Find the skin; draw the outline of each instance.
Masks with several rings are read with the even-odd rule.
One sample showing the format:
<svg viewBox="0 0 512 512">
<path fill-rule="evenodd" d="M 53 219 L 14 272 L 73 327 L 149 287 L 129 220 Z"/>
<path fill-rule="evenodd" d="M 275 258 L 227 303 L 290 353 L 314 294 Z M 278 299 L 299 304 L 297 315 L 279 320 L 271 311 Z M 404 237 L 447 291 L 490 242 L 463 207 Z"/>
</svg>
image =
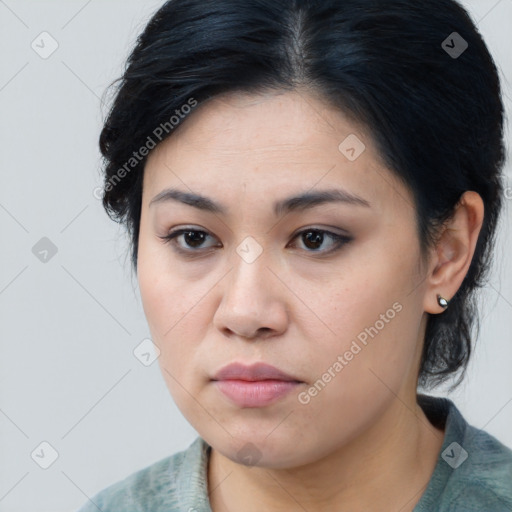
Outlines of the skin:
<svg viewBox="0 0 512 512">
<path fill-rule="evenodd" d="M 468 271 L 483 218 L 483 202 L 478 194 L 467 191 L 436 246 L 422 265 L 412 195 L 383 164 L 369 134 L 357 123 L 333 109 L 311 92 L 299 91 L 256 95 L 231 94 L 217 97 L 197 107 L 176 132 L 153 150 L 145 166 L 138 257 L 138 278 L 144 308 L 165 381 L 180 411 L 212 449 L 208 470 L 209 500 L 213 511 L 406 511 L 412 510 L 424 492 L 435 466 L 443 440 L 443 431 L 434 428 L 416 402 L 416 385 L 427 314 L 442 314 L 435 294 L 451 299 Z M 235 406 L 210 380 L 220 368 L 232 361 L 248 364 L 264 360 L 301 380 L 299 387 L 271 405 L 255 408 Z M 355 204 L 329 203 L 275 217 L 272 203 L 291 195 L 340 187 L 367 200 L 370 208 Z M 297 395 L 310 389 L 365 328 L 372 326 L 397 302 L 402 308 L 307 404 L 300 403 Z M 226 214 L 203 211 L 177 201 L 150 202 L 157 194 L 170 187 L 206 196 L 226 207 Z M 354 238 L 335 252 L 336 242 L 327 235 L 316 242 L 296 233 L 310 228 L 322 229 Z M 337 148 L 349 134 L 355 134 L 367 148 L 352 162 Z M 246 262 L 235 250 L 250 235 L 263 251 L 252 263 Z M 159 238 L 180 227 L 208 233 L 204 239 L 180 237 L 169 244 Z M 243 448 L 259 455 L 245 464 L 237 454 Z M 189 259 L 172 249 L 177 245 L 196 254 Z"/>
</svg>

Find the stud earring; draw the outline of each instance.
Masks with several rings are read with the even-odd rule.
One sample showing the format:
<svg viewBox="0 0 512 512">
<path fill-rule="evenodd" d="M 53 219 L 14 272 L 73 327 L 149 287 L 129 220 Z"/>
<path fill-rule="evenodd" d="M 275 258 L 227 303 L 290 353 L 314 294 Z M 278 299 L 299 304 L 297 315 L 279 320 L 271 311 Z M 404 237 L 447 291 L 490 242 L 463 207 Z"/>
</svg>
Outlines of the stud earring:
<svg viewBox="0 0 512 512">
<path fill-rule="evenodd" d="M 442 308 L 446 309 L 448 307 L 449 301 L 440 295 L 438 293 L 437 298 L 438 303 Z"/>
</svg>

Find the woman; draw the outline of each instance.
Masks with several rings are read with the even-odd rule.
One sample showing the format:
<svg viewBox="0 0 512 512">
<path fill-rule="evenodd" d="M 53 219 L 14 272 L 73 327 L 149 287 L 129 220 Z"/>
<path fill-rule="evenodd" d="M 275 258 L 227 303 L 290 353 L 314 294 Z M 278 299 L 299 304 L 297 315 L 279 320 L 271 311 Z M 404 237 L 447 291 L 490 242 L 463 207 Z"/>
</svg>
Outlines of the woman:
<svg viewBox="0 0 512 512">
<path fill-rule="evenodd" d="M 81 511 L 323 511 L 512 511 L 512 452 L 492 436 L 469 425 L 452 401 L 417 393 L 457 375 L 462 380 L 474 340 L 475 293 L 487 272 L 502 203 L 503 108 L 496 66 L 467 12 L 454 0 L 243 0 L 170 0 L 156 13 L 136 42 L 99 141 L 105 161 L 104 205 L 111 217 L 127 225 L 144 308 L 164 378 L 177 405 L 199 435 L 191 446 L 105 489 L 86 504 Z"/>
</svg>

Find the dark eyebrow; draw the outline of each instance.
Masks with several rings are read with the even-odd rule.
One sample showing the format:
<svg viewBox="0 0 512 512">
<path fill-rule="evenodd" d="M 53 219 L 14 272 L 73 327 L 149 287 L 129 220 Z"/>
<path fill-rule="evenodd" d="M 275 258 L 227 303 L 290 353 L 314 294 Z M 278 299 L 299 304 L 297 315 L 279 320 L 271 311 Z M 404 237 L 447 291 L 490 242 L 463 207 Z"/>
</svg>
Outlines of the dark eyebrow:
<svg viewBox="0 0 512 512">
<path fill-rule="evenodd" d="M 330 189 L 318 191 L 308 192 L 297 196 L 293 196 L 277 202 L 274 206 L 274 212 L 277 217 L 285 213 L 300 210 L 304 210 L 321 204 L 337 202 L 338 203 L 344 203 L 359 206 L 371 207 L 369 202 L 361 197 L 341 189 Z"/>
<path fill-rule="evenodd" d="M 371 207 L 368 201 L 356 195 L 341 189 L 330 189 L 326 190 L 309 192 L 299 195 L 290 197 L 279 201 L 274 204 L 274 214 L 278 216 L 289 212 L 308 209 L 321 204 L 334 202 L 350 204 L 360 206 Z M 164 190 L 158 194 L 150 201 L 149 206 L 158 203 L 170 201 L 178 201 L 198 209 L 217 214 L 227 214 L 227 208 L 207 197 L 198 194 L 186 192 L 172 188 Z"/>
</svg>

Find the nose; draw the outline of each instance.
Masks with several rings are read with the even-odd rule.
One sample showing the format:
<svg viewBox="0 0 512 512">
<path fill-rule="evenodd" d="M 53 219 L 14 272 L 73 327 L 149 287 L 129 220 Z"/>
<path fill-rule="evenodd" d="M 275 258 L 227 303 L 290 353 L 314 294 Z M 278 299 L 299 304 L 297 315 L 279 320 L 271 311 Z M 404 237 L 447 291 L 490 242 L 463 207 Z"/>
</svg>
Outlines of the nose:
<svg viewBox="0 0 512 512">
<path fill-rule="evenodd" d="M 250 263 L 246 261 L 236 253 L 233 256 L 233 268 L 219 284 L 222 296 L 219 305 L 214 315 L 213 324 L 226 337 L 260 338 L 266 338 L 282 334 L 287 329 L 288 321 L 287 294 L 290 293 L 278 277 L 279 273 L 265 256 L 265 250 L 258 258 Z"/>
</svg>

